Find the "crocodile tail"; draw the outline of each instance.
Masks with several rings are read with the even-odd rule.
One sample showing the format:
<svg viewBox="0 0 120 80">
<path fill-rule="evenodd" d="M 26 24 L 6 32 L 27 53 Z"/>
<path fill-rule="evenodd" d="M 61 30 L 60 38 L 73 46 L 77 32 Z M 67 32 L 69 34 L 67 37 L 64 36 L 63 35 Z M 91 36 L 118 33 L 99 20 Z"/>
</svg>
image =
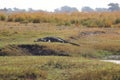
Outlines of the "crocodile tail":
<svg viewBox="0 0 120 80">
<path fill-rule="evenodd" d="M 76 46 L 80 46 L 80 45 L 75 43 L 69 42 L 68 43 Z"/>
</svg>

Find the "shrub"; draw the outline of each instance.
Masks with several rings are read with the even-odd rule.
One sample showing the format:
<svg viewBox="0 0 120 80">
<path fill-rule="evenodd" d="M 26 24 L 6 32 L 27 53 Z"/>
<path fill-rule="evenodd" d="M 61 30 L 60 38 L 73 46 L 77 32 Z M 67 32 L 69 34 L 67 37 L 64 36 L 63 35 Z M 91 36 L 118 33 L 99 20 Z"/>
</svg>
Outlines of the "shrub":
<svg viewBox="0 0 120 80">
<path fill-rule="evenodd" d="M 115 24 L 119 24 L 120 22 L 120 18 L 118 18 L 115 20 Z"/>
<path fill-rule="evenodd" d="M 2 14 L 0 14 L 0 19 L 1 21 L 5 21 L 6 19 L 6 15 Z"/>
<path fill-rule="evenodd" d="M 88 27 L 98 27 L 97 22 L 99 22 L 95 19 L 89 18 L 87 19 L 85 19 L 81 21 L 81 24 Z"/>
<path fill-rule="evenodd" d="M 40 23 L 40 19 L 39 18 L 35 18 L 34 20 L 33 18 L 33 23 Z"/>
<path fill-rule="evenodd" d="M 72 24 L 69 22 L 65 22 L 64 26 L 65 25 L 66 26 L 70 26 Z"/>
<path fill-rule="evenodd" d="M 7 21 L 9 22 L 13 22 L 15 20 L 12 18 L 8 17 Z"/>
<path fill-rule="evenodd" d="M 25 19 L 21 17 L 17 17 L 19 18 L 15 18 L 15 22 L 23 22 Z"/>
</svg>

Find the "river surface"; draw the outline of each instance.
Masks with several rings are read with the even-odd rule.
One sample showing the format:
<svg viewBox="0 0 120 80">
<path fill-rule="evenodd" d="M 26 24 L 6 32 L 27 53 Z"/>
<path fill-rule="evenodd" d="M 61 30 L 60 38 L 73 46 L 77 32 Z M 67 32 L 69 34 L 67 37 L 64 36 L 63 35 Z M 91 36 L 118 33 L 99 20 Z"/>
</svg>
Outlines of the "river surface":
<svg viewBox="0 0 120 80">
<path fill-rule="evenodd" d="M 120 60 L 101 60 L 105 62 L 110 62 L 118 64 L 120 64 Z"/>
</svg>

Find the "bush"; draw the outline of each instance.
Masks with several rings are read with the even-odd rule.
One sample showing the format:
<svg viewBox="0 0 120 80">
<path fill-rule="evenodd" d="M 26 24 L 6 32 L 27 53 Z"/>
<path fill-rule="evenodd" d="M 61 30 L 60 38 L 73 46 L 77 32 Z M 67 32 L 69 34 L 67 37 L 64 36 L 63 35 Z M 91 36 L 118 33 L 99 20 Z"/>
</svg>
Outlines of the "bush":
<svg viewBox="0 0 120 80">
<path fill-rule="evenodd" d="M 25 19 L 21 17 L 17 17 L 19 18 L 15 18 L 15 22 L 23 22 Z"/>
<path fill-rule="evenodd" d="M 72 24 L 69 22 L 65 22 L 64 26 L 65 25 L 66 26 L 70 26 Z"/>
<path fill-rule="evenodd" d="M 115 24 L 119 24 L 120 22 L 120 18 L 118 18 L 115 20 Z"/>
<path fill-rule="evenodd" d="M 40 23 L 40 19 L 39 18 L 35 18 L 34 20 L 33 18 L 33 23 Z"/>
<path fill-rule="evenodd" d="M 1 21 L 5 21 L 6 19 L 6 15 L 2 14 L 0 14 L 0 19 Z"/>
<path fill-rule="evenodd" d="M 81 21 L 81 24 L 88 27 L 98 27 L 100 25 L 97 24 L 99 21 L 95 19 L 89 18 L 87 19 L 85 19 Z"/>
<path fill-rule="evenodd" d="M 13 22 L 15 20 L 12 18 L 8 18 L 7 21 L 9 22 Z"/>
</svg>

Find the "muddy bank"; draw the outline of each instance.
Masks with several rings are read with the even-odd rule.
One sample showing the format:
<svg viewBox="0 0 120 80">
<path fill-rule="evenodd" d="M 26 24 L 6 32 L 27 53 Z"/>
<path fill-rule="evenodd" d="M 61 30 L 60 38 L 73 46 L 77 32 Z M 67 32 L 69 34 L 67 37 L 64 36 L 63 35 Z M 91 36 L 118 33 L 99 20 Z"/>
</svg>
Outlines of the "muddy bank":
<svg viewBox="0 0 120 80">
<path fill-rule="evenodd" d="M 109 55 L 111 56 L 107 56 L 103 59 L 112 60 L 120 60 L 120 55 Z"/>
<path fill-rule="evenodd" d="M 34 44 L 32 45 L 28 44 L 24 44 L 22 45 L 9 45 L 1 49 L 0 50 L 0 56 L 23 56 L 27 55 L 31 56 L 29 55 L 40 56 L 46 56 L 48 55 L 51 56 L 49 55 L 54 56 L 71 56 L 69 54 L 63 51 L 58 51 L 47 48 L 47 46 L 40 45 Z"/>
<path fill-rule="evenodd" d="M 118 64 L 120 64 L 120 55 L 109 55 L 111 56 L 107 56 L 103 59 L 105 60 L 100 60 L 106 62 L 110 62 Z"/>
<path fill-rule="evenodd" d="M 109 28 L 101 29 L 103 28 L 96 30 L 98 29 L 92 29 L 88 28 L 88 30 L 84 30 L 84 29 L 79 32 L 76 36 L 71 36 L 68 38 L 76 40 L 82 38 L 91 37 L 105 35 L 109 35 L 113 34 L 119 36 L 120 34 L 116 29 Z"/>
</svg>

